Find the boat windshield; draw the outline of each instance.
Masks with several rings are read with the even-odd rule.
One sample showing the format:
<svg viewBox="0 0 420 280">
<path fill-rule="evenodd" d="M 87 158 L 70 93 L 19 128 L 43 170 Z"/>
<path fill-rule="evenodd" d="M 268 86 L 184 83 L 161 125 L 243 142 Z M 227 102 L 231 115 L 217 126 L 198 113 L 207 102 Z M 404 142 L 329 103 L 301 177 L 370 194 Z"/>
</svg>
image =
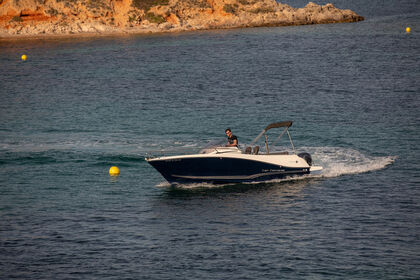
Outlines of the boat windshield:
<svg viewBox="0 0 420 280">
<path fill-rule="evenodd" d="M 225 140 L 227 139 L 216 139 L 218 140 L 213 140 L 206 144 L 200 151 L 201 154 L 209 153 L 213 151 L 214 151 L 214 149 L 218 147 L 222 147 L 226 146 L 227 141 Z"/>
</svg>

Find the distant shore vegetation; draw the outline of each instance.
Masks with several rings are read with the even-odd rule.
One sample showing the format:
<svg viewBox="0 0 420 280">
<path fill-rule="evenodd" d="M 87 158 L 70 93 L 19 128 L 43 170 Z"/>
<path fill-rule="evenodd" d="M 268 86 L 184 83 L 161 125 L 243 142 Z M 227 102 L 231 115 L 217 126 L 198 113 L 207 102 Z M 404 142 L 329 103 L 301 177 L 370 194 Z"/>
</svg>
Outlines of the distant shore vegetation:
<svg viewBox="0 0 420 280">
<path fill-rule="evenodd" d="M 159 5 L 167 5 L 169 4 L 169 0 L 133 0 L 133 2 L 132 2 L 134 7 L 141 9 L 145 11 L 148 11 L 151 7 Z"/>
</svg>

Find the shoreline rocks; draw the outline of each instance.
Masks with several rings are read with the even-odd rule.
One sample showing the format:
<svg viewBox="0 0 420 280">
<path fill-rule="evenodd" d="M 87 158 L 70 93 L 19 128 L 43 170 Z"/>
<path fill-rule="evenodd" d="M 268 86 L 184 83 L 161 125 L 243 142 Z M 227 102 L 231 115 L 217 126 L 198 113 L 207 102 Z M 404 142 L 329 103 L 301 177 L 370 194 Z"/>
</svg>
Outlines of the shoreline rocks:
<svg viewBox="0 0 420 280">
<path fill-rule="evenodd" d="M 363 18 L 352 11 L 338 9 L 331 4 L 320 5 L 310 2 L 303 8 L 293 8 L 287 5 L 271 0 L 132 0 L 99 0 L 93 1 L 83 0 L 0 0 L 0 38 L 18 38 L 56 36 L 75 36 L 131 34 L 189 31 L 195 30 L 222 29 L 267 26 L 281 26 L 353 22 L 362 21 Z"/>
</svg>

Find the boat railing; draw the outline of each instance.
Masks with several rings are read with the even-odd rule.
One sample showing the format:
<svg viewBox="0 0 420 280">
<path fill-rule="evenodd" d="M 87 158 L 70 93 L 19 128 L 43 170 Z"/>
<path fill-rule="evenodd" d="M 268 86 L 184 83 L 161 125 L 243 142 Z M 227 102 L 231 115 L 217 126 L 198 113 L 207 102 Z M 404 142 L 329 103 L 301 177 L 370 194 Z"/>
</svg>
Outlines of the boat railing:
<svg viewBox="0 0 420 280">
<path fill-rule="evenodd" d="M 251 147 L 252 146 L 247 146 L 243 151 L 242 153 L 244 154 L 248 154 L 257 155 L 257 154 L 264 155 L 288 155 L 291 153 L 288 151 L 283 151 L 285 150 L 279 151 L 270 151 L 268 154 L 267 152 L 263 150 L 261 154 L 259 151 L 259 146 Z"/>
<path fill-rule="evenodd" d="M 283 152 L 270 152 L 269 156 L 270 155 L 289 155 L 289 152 L 285 151 L 281 151 Z"/>
</svg>

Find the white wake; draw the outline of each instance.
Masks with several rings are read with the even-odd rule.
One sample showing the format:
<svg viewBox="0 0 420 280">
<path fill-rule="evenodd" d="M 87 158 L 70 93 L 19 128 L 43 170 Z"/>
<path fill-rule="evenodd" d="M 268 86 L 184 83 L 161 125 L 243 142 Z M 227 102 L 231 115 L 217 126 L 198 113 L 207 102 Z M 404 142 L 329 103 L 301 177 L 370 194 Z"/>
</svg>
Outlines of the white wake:
<svg viewBox="0 0 420 280">
<path fill-rule="evenodd" d="M 323 167 L 323 169 L 319 176 L 328 178 L 351 174 L 359 174 L 379 170 L 384 168 L 391 164 L 396 160 L 397 156 L 371 156 L 364 154 L 359 151 L 350 148 L 334 147 L 313 147 L 311 148 L 306 148 L 311 154 L 315 165 L 319 165 Z"/>
</svg>

